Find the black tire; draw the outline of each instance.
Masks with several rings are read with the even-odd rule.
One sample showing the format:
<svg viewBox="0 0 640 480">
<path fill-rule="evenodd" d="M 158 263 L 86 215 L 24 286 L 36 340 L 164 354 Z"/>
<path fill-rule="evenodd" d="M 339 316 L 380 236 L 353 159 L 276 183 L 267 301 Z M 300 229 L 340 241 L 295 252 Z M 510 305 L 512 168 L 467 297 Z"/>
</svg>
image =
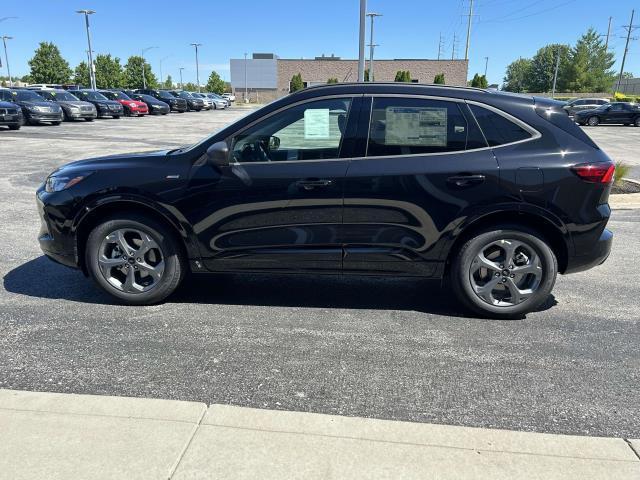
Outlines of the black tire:
<svg viewBox="0 0 640 480">
<path fill-rule="evenodd" d="M 639 117 L 635 119 L 634 124 L 635 127 L 640 127 L 640 117 Z"/>
<path fill-rule="evenodd" d="M 124 304 L 131 305 L 149 305 L 161 302 L 176 290 L 184 277 L 187 267 L 187 262 L 176 238 L 168 228 L 148 217 L 137 214 L 127 214 L 123 213 L 107 219 L 92 230 L 87 239 L 85 251 L 85 264 L 90 275 L 97 284 L 104 290 Z M 100 269 L 98 260 L 102 243 L 109 234 L 120 229 L 134 229 L 146 233 L 155 241 L 160 250 L 164 263 L 164 270 L 161 277 L 150 290 L 139 293 L 128 293 L 109 283 Z"/>
<path fill-rule="evenodd" d="M 13 124 L 15 125 L 10 125 L 8 126 L 10 130 L 19 130 L 21 127 L 21 125 L 17 124 Z"/>
<path fill-rule="evenodd" d="M 458 251 L 454 252 L 449 277 L 452 289 L 463 305 L 471 311 L 484 317 L 503 319 L 513 319 L 522 318 L 525 314 L 534 311 L 547 301 L 555 283 L 558 271 L 558 263 L 555 255 L 542 235 L 533 230 L 517 225 L 500 225 L 477 233 L 467 240 Z M 504 306 L 491 304 L 480 297 L 474 289 L 472 282 L 472 263 L 477 262 L 477 256 L 487 245 L 502 240 L 514 240 L 522 243 L 533 250 L 539 260 L 541 271 L 541 276 L 536 290 L 525 300 L 515 305 Z M 503 274 L 496 273 L 496 278 Z M 507 272 L 510 266 L 505 265 Z"/>
<path fill-rule="evenodd" d="M 600 117 L 594 116 L 587 118 L 587 125 L 592 126 L 598 126 L 600 121 L 599 118 Z"/>
<path fill-rule="evenodd" d="M 85 118 L 85 121 L 89 122 L 93 122 L 95 120 L 92 118 Z"/>
<path fill-rule="evenodd" d="M 52 125 L 54 126 L 58 126 L 62 123 L 59 121 L 55 122 L 52 122 Z"/>
<path fill-rule="evenodd" d="M 116 119 L 120 119 L 120 116 L 114 116 L 111 118 Z"/>
</svg>

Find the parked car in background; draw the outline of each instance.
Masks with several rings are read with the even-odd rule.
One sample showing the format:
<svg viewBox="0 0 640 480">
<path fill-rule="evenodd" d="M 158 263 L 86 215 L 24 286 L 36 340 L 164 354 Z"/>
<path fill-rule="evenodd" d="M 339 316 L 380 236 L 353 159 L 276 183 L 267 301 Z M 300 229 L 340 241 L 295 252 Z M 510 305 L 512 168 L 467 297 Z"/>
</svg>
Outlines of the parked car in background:
<svg viewBox="0 0 640 480">
<path fill-rule="evenodd" d="M 64 119 L 68 121 L 77 120 L 93 121 L 97 116 L 97 112 L 96 108 L 92 103 L 79 100 L 78 98 L 71 93 L 65 90 L 38 90 L 37 93 L 47 100 L 58 103 L 62 108 L 64 115 Z"/>
<path fill-rule="evenodd" d="M 142 305 L 160 302 L 174 291 L 188 272 L 279 272 L 387 275 L 444 280 L 447 290 L 474 313 L 497 318 L 519 318 L 547 303 L 558 273 L 565 274 L 587 270 L 603 263 L 610 253 L 613 235 L 606 227 L 611 213 L 607 202 L 616 168 L 609 157 L 551 100 L 468 88 L 409 84 L 347 83 L 306 88 L 265 106 L 190 147 L 77 161 L 55 170 L 37 192 L 38 211 L 41 218 L 40 245 L 45 254 L 63 264 L 82 269 L 103 289 L 126 304 Z"/>
<path fill-rule="evenodd" d="M 236 96 L 231 93 L 223 93 L 221 96 L 224 98 L 228 99 L 231 102 L 235 102 L 236 100 Z"/>
<path fill-rule="evenodd" d="M 214 93 L 206 93 L 205 95 L 209 97 L 211 100 L 213 104 L 213 108 L 216 109 L 226 109 L 229 105 L 230 107 L 230 101 Z"/>
<path fill-rule="evenodd" d="M 574 120 L 581 125 L 596 126 L 600 124 L 611 124 L 632 125 L 640 127 L 640 107 L 636 104 L 624 102 L 612 102 L 595 109 L 577 112 L 574 116 Z"/>
<path fill-rule="evenodd" d="M 574 116 L 577 112 L 585 110 L 590 110 L 598 108 L 609 103 L 609 100 L 600 98 L 581 98 L 579 99 L 575 99 L 570 101 L 563 107 L 569 116 Z"/>
<path fill-rule="evenodd" d="M 63 121 L 64 117 L 62 108 L 56 103 L 46 100 L 34 91 L 26 89 L 0 89 L 0 100 L 10 102 L 19 105 L 22 111 L 24 119 L 24 123 L 33 125 L 38 124 L 49 123 L 53 125 L 58 125 Z"/>
<path fill-rule="evenodd" d="M 181 113 L 188 111 L 188 105 L 186 100 L 177 96 L 170 92 L 165 90 L 147 89 L 138 89 L 134 91 L 137 93 L 149 95 L 157 99 L 158 100 L 168 104 L 170 106 L 170 110 Z"/>
<path fill-rule="evenodd" d="M 212 99 L 207 96 L 206 94 L 195 92 L 187 92 L 192 96 L 196 98 L 200 98 L 204 101 L 204 106 L 203 110 L 209 110 L 214 109 L 214 107 Z"/>
<path fill-rule="evenodd" d="M 118 90 L 100 90 L 99 92 L 109 99 L 120 103 L 123 107 L 125 116 L 143 116 L 149 113 L 146 103 L 135 101 L 126 94 Z"/>
<path fill-rule="evenodd" d="M 4 101 L 0 101 L 0 126 L 7 126 L 11 130 L 19 130 L 23 122 L 23 115 L 20 106 L 14 103 Z"/>
<path fill-rule="evenodd" d="M 98 118 L 110 117 L 117 119 L 124 115 L 124 108 L 120 103 L 109 99 L 100 93 L 96 91 L 85 89 L 82 90 L 74 91 L 74 95 L 84 101 L 92 103 L 97 108 Z"/>
<path fill-rule="evenodd" d="M 187 91 L 181 91 L 177 90 L 175 91 L 171 90 L 170 93 L 186 101 L 188 106 L 188 109 L 192 111 L 199 111 L 203 110 L 204 106 L 204 100 L 201 98 L 197 98 L 193 96 Z"/>
<path fill-rule="evenodd" d="M 150 115 L 167 115 L 171 109 L 170 105 L 153 97 L 149 95 L 132 92 L 131 93 L 127 93 L 129 97 L 135 100 L 140 102 L 144 102 L 147 106 Z"/>
</svg>

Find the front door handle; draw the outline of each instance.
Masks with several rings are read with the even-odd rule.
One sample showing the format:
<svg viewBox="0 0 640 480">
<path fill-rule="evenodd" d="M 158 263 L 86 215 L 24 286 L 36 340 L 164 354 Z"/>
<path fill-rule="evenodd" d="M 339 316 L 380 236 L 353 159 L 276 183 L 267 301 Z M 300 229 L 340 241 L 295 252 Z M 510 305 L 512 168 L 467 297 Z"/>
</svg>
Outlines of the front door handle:
<svg viewBox="0 0 640 480">
<path fill-rule="evenodd" d="M 301 180 L 295 183 L 305 190 L 309 191 L 318 188 L 322 188 L 330 186 L 334 183 L 330 180 L 320 179 L 310 179 L 308 180 Z"/>
<path fill-rule="evenodd" d="M 450 177 L 447 179 L 447 183 L 454 186 L 459 188 L 463 188 L 481 184 L 485 182 L 486 178 L 484 175 L 478 174 L 464 174 Z"/>
</svg>

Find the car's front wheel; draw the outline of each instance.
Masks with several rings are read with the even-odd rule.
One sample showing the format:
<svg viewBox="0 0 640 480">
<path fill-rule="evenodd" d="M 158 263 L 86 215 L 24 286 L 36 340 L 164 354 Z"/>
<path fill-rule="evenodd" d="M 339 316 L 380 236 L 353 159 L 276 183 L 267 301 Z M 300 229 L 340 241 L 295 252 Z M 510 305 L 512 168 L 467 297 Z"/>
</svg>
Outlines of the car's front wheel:
<svg viewBox="0 0 640 480">
<path fill-rule="evenodd" d="M 519 318 L 541 306 L 547 299 L 555 283 L 558 270 L 557 259 L 547 242 L 537 233 L 521 227 L 500 226 L 479 233 L 465 242 L 455 256 L 451 265 L 450 276 L 452 287 L 460 301 L 470 310 L 483 316 L 506 319 Z"/>
<path fill-rule="evenodd" d="M 599 118 L 596 116 L 592 116 L 594 117 L 590 117 L 587 121 L 587 124 L 590 126 L 598 126 L 600 122 Z"/>
<path fill-rule="evenodd" d="M 95 227 L 88 236 L 85 251 L 85 259 L 87 270 L 98 285 L 123 303 L 131 305 L 146 305 L 158 303 L 173 293 L 180 283 L 186 271 L 186 261 L 177 240 L 165 226 L 149 218 L 138 215 L 123 215 L 109 219 Z"/>
</svg>

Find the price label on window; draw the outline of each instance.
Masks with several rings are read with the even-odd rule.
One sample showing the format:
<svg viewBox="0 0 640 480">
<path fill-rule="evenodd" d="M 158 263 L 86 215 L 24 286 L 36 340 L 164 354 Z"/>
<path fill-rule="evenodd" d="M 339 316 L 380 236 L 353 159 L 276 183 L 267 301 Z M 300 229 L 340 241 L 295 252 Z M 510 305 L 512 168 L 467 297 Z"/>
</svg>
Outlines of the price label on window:
<svg viewBox="0 0 640 480">
<path fill-rule="evenodd" d="M 447 147 L 447 108 L 393 107 L 386 107 L 385 145 L 426 146 Z"/>
<path fill-rule="evenodd" d="M 304 113 L 304 135 L 305 139 L 330 139 L 330 109 L 307 109 Z"/>
</svg>

